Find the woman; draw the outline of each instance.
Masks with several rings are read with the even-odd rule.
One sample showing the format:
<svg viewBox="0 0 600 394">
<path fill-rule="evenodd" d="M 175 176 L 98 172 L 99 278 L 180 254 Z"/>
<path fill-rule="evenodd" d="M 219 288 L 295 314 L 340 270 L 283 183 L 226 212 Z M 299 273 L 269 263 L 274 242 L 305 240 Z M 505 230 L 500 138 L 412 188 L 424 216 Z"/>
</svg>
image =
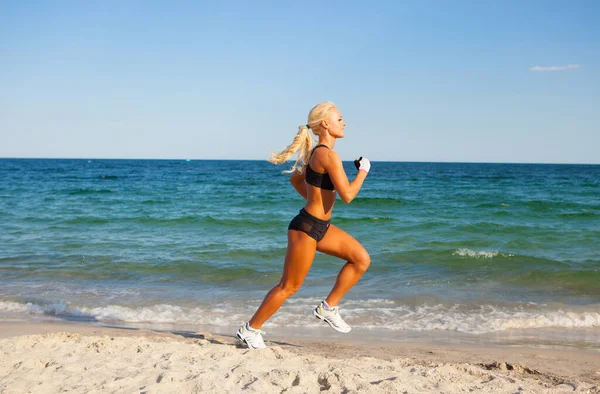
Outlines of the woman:
<svg viewBox="0 0 600 394">
<path fill-rule="evenodd" d="M 354 180 L 349 182 L 342 165 L 339 155 L 333 151 L 336 140 L 344 137 L 345 124 L 340 113 L 333 103 L 327 102 L 316 105 L 310 112 L 307 125 L 300 126 L 294 141 L 280 153 L 272 155 L 270 162 L 277 164 L 285 163 L 294 153 L 298 152 L 298 157 L 291 170 L 285 172 L 292 173 L 290 181 L 297 192 L 306 199 L 306 205 L 290 223 L 288 229 L 288 244 L 283 274 L 279 283 L 271 289 L 250 321 L 241 326 L 235 336 L 251 349 L 266 348 L 260 328 L 280 307 L 285 301 L 300 288 L 311 266 L 317 251 L 343 259 L 347 261 L 338 275 L 335 285 L 327 298 L 318 305 L 313 312 L 314 316 L 326 322 L 335 330 L 347 334 L 351 329 L 340 316 L 338 304 L 347 291 L 357 282 L 370 265 L 370 257 L 364 247 L 354 238 L 342 230 L 330 224 L 330 220 L 337 193 L 346 204 L 352 201 L 359 191 L 370 169 L 370 160 L 361 157 L 354 162 L 359 170 Z M 318 145 L 313 149 L 309 128 L 318 138 Z"/>
</svg>

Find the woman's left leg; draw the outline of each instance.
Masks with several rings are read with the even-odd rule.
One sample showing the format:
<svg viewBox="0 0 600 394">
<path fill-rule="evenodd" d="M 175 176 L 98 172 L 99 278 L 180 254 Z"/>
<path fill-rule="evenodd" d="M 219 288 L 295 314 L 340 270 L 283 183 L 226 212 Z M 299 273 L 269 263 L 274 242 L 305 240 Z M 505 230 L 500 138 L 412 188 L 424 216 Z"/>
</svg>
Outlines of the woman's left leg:
<svg viewBox="0 0 600 394">
<path fill-rule="evenodd" d="M 292 294 L 299 290 L 313 262 L 316 252 L 316 241 L 304 232 L 292 230 L 288 230 L 288 245 L 284 265 L 283 274 L 279 283 L 269 291 L 262 303 L 249 322 L 250 327 L 259 329 L 281 306 Z"/>
<path fill-rule="evenodd" d="M 354 238 L 344 231 L 331 224 L 324 237 L 317 244 L 317 250 L 322 253 L 340 258 L 347 261 L 338 274 L 335 285 L 326 299 L 327 304 L 331 306 L 337 306 L 342 298 L 356 283 L 368 268 L 370 264 L 370 256 L 364 247 Z"/>
</svg>

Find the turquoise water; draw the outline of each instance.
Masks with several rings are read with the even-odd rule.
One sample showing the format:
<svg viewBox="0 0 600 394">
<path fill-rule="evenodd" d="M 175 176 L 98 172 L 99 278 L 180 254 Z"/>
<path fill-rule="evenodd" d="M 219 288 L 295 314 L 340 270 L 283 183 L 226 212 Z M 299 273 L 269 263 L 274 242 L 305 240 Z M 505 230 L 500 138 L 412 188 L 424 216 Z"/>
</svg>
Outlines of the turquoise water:
<svg viewBox="0 0 600 394">
<path fill-rule="evenodd" d="M 286 246 L 286 226 L 303 205 L 303 199 L 294 192 L 281 168 L 259 161 L 68 160 L 0 159 L 0 319 L 52 316 L 124 323 L 210 325 L 228 329 L 249 318 L 269 289 L 279 280 Z M 556 165 L 375 162 L 359 196 L 350 205 L 337 201 L 332 222 L 357 238 L 370 251 L 372 262 L 369 271 L 343 301 L 342 312 L 352 326 L 366 330 L 384 330 L 391 336 L 407 331 L 449 330 L 475 334 L 530 328 L 560 328 L 573 332 L 582 329 L 600 332 L 600 165 Z M 327 295 L 343 262 L 319 253 L 302 288 L 264 327 L 319 325 L 309 314 L 316 303 Z M 353 163 L 345 163 L 347 174 L 354 177 Z"/>
</svg>

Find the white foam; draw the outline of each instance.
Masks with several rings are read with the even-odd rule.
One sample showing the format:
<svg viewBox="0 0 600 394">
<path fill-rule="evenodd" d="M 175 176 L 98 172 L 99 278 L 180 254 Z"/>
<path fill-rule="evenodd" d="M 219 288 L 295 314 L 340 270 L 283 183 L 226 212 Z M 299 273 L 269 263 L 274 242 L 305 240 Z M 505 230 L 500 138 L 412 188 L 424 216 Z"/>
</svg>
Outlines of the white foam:
<svg viewBox="0 0 600 394">
<path fill-rule="evenodd" d="M 27 305 L 25 304 L 14 302 L 0 302 L 0 313 L 20 313 L 27 312 Z"/>
<path fill-rule="evenodd" d="M 452 255 L 459 255 L 457 256 L 476 258 L 490 259 L 499 255 L 501 253 L 500 252 L 496 250 L 490 251 L 476 251 L 466 248 L 461 248 L 452 253 L 454 254 Z"/>
<path fill-rule="evenodd" d="M 454 331 L 475 334 L 505 331 L 513 329 L 542 328 L 589 328 L 600 327 L 600 305 L 592 305 L 581 309 L 551 308 L 547 306 L 530 303 L 508 306 L 453 304 L 455 305 L 409 305 L 386 299 L 370 299 L 366 300 L 350 300 L 342 304 L 341 313 L 349 324 L 357 328 L 396 331 L 402 330 L 425 331 L 435 330 Z M 218 305 L 208 304 L 191 307 L 163 304 L 139 307 L 112 305 L 101 307 L 89 307 L 65 304 L 61 302 L 44 305 L 8 301 L 0 302 L 0 319 L 4 315 L 49 315 L 83 317 L 101 321 L 136 323 L 148 323 L 191 324 L 230 327 L 236 326 L 250 318 L 262 300 L 257 300 L 242 302 L 223 302 Z M 266 326 L 305 327 L 321 327 L 322 323 L 312 318 L 312 310 L 320 300 L 315 298 L 296 298 L 287 303 L 267 322 Z"/>
<path fill-rule="evenodd" d="M 462 308 L 457 305 L 450 307 L 439 305 L 413 307 L 399 306 L 385 316 L 395 316 L 391 319 L 374 319 L 369 323 L 362 324 L 364 328 L 399 330 L 417 330 L 421 331 L 436 330 L 455 331 L 476 334 L 505 331 L 512 329 L 541 328 L 569 328 L 600 327 L 600 312 L 574 312 L 559 310 L 552 311 L 534 310 L 527 311 L 516 308 L 500 308 L 492 306 L 481 306 L 479 310 Z"/>
</svg>

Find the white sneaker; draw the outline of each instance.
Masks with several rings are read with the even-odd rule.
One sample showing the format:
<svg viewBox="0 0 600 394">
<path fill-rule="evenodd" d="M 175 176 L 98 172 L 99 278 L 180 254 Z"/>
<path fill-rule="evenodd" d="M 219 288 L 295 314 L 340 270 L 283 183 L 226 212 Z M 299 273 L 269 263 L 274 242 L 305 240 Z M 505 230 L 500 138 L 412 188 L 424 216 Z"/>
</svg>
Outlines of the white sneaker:
<svg viewBox="0 0 600 394">
<path fill-rule="evenodd" d="M 262 336 L 266 332 L 249 327 L 249 323 L 245 323 L 240 327 L 236 333 L 236 337 L 250 349 L 262 349 L 267 347 L 264 342 Z"/>
<path fill-rule="evenodd" d="M 350 332 L 351 328 L 341 317 L 339 313 L 339 306 L 333 307 L 332 310 L 326 310 L 324 307 L 324 302 L 322 302 L 314 309 L 313 314 L 317 319 L 323 320 L 331 326 L 335 330 L 339 332 L 346 333 Z"/>
</svg>

